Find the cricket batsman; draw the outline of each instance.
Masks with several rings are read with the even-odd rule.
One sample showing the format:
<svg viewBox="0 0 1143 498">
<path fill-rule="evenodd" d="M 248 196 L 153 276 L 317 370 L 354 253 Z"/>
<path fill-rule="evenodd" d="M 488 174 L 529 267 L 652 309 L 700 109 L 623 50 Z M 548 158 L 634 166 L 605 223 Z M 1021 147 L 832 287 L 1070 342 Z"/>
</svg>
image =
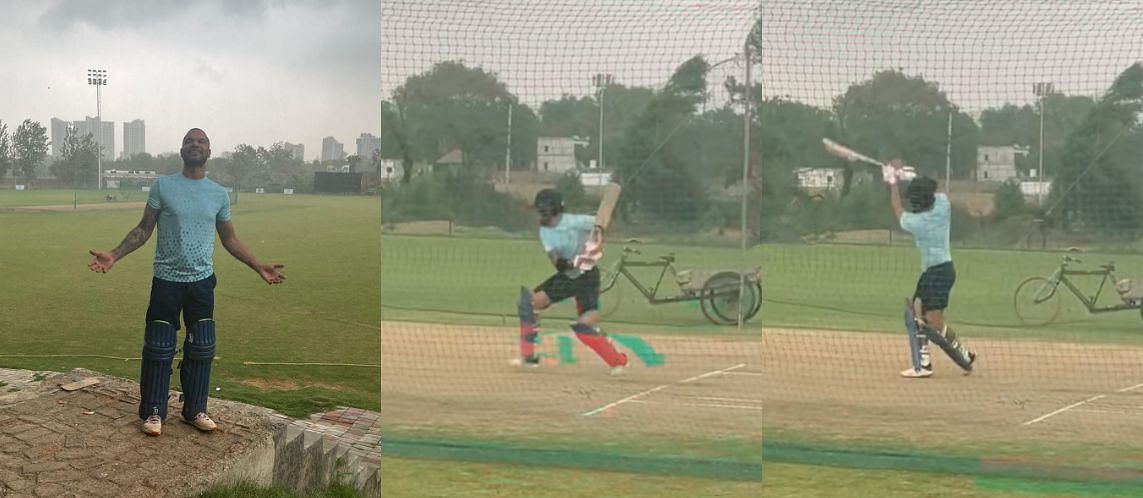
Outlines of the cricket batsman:
<svg viewBox="0 0 1143 498">
<path fill-rule="evenodd" d="M 946 323 L 944 314 L 956 276 L 950 249 L 951 206 L 946 194 L 937 193 L 937 181 L 928 177 L 918 177 L 909 183 L 906 193 L 910 206 L 909 212 L 904 210 L 898 186 L 901 162 L 898 158 L 887 164 L 883 171 L 883 179 L 889 186 L 892 209 L 902 229 L 911 235 L 920 254 L 922 273 L 916 286 L 912 301 L 913 313 L 917 334 L 911 338 L 910 344 L 914 365 L 900 374 L 908 378 L 927 378 L 933 374 L 927 343 L 931 340 L 967 373 L 971 373 L 976 354 L 961 344 L 955 333 Z"/>
<path fill-rule="evenodd" d="M 600 275 L 596 263 L 602 255 L 603 227 L 597 224 L 596 217 L 581 214 L 565 213 L 561 194 L 553 189 L 545 189 L 537 194 L 533 204 L 539 215 L 539 238 L 545 252 L 555 268 L 555 273 L 533 290 L 521 286 L 518 307 L 520 326 L 520 358 L 512 360 L 514 365 L 534 368 L 540 366 L 535 351 L 535 344 L 538 333 L 537 312 L 545 310 L 553 304 L 572 298 L 576 299 L 578 320 L 570 326 L 577 338 L 599 356 L 610 369 L 612 375 L 621 375 L 628 364 L 628 355 L 618 352 L 608 337 L 599 329 L 600 315 L 598 309 L 600 289 Z"/>
</svg>

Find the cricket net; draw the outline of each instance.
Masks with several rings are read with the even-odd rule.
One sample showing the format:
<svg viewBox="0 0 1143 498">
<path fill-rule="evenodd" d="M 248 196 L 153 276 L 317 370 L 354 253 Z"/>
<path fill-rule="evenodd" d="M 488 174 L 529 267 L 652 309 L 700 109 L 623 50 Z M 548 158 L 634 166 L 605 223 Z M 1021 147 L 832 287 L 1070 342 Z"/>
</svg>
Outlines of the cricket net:
<svg viewBox="0 0 1143 498">
<path fill-rule="evenodd" d="M 752 481 L 760 480 L 761 434 L 758 255 L 749 252 L 757 235 L 757 193 L 747 157 L 758 157 L 748 136 L 746 87 L 754 79 L 745 44 L 758 12 L 754 1 L 702 3 L 679 1 L 540 0 L 434 1 L 385 1 L 382 22 L 382 204 L 382 348 L 383 450 L 387 455 L 496 461 L 702 476 Z M 539 313 L 538 369 L 510 365 L 521 356 L 521 287 L 529 293 L 556 272 L 542 246 L 534 198 L 545 188 L 561 193 L 568 223 L 591 224 L 605 186 L 612 182 L 623 187 L 598 265 L 601 329 L 630 361 L 622 376 L 611 376 L 608 346 L 569 327 L 578 315 L 576 299 L 568 298 Z M 587 273 L 568 286 L 592 287 Z"/>
<path fill-rule="evenodd" d="M 968 1 L 769 1 L 763 1 L 755 47 L 760 68 L 756 88 L 762 168 L 763 354 L 765 460 L 850 466 L 950 471 L 997 479 L 1015 476 L 1075 480 L 1125 486 L 1143 476 L 1134 444 L 1143 433 L 1143 332 L 1137 288 L 1143 265 L 1139 250 L 1143 224 L 1143 127 L 1139 126 L 1143 101 L 1143 4 L 1138 2 Z M 977 356 L 970 376 L 931 343 L 932 378 L 902 378 L 911 361 L 904 314 L 922 271 L 919 251 L 895 218 L 880 167 L 840 159 L 822 146 L 827 138 L 878 161 L 899 158 L 919 176 L 931 178 L 951 202 L 951 254 L 956 274 L 946 313 L 947 323 Z M 911 204 L 906 193 L 918 179 L 899 185 L 906 211 Z"/>
</svg>

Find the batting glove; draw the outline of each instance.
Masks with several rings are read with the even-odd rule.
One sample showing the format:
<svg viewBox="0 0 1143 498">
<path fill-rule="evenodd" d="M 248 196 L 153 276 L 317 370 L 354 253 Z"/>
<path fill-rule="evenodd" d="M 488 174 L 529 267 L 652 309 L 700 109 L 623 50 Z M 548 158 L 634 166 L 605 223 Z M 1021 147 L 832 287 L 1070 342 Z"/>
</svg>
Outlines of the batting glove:
<svg viewBox="0 0 1143 498">
<path fill-rule="evenodd" d="M 898 180 L 898 170 L 892 166 L 886 164 L 883 168 L 883 179 L 887 184 L 891 185 L 895 185 Z"/>
</svg>

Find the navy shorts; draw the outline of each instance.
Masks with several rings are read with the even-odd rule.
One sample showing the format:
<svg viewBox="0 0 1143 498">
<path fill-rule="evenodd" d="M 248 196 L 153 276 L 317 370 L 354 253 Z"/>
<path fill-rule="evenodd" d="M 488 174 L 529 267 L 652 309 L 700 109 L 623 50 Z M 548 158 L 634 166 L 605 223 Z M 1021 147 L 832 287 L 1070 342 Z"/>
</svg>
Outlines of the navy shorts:
<svg viewBox="0 0 1143 498">
<path fill-rule="evenodd" d="M 553 304 L 558 303 L 570 298 L 576 298 L 578 315 L 591 311 L 598 310 L 599 306 L 600 282 L 600 274 L 598 268 L 594 268 L 575 278 L 570 278 L 560 271 L 545 281 L 533 291 L 546 293 Z"/>
<path fill-rule="evenodd" d="M 954 264 L 951 261 L 933 266 L 924 271 L 918 281 L 913 299 L 919 298 L 922 303 L 922 312 L 943 310 L 948 307 L 949 299 L 956 277 Z"/>
<path fill-rule="evenodd" d="M 208 278 L 194 282 L 172 282 L 153 277 L 148 309 L 146 315 L 146 322 L 161 321 L 169 323 L 174 326 L 176 330 L 180 329 L 180 315 L 188 326 L 203 319 L 213 318 L 214 308 L 214 292 L 217 282 L 217 278 L 213 274 Z"/>
</svg>

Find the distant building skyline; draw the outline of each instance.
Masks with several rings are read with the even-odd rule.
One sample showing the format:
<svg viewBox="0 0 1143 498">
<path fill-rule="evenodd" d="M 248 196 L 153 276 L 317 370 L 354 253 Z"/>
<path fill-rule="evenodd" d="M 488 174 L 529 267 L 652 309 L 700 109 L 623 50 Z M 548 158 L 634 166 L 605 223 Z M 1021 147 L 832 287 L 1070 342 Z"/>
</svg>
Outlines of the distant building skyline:
<svg viewBox="0 0 1143 498">
<path fill-rule="evenodd" d="M 146 151 L 145 144 L 145 122 L 139 118 L 135 120 L 123 123 L 123 151 L 121 157 L 128 158 Z"/>
<path fill-rule="evenodd" d="M 322 146 L 321 161 L 338 161 L 343 160 L 346 156 L 344 149 L 344 145 L 331 136 L 326 136 L 322 142 Z"/>
<path fill-rule="evenodd" d="M 291 158 L 297 160 L 305 160 L 304 153 L 304 144 L 295 144 L 288 142 L 284 142 L 284 146 L 286 149 L 291 151 Z"/>
<path fill-rule="evenodd" d="M 362 132 L 356 140 L 357 152 L 357 156 L 367 160 L 371 159 L 374 152 L 381 149 L 381 138 L 368 133 Z"/>
</svg>

